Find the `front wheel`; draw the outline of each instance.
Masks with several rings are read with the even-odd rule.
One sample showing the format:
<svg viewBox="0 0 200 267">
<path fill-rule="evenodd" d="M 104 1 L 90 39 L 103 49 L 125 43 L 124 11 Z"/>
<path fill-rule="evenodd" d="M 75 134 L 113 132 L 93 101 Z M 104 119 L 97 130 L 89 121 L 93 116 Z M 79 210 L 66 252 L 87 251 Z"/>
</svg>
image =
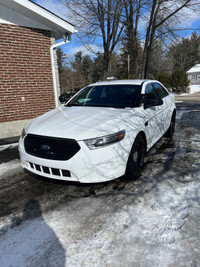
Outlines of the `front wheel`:
<svg viewBox="0 0 200 267">
<path fill-rule="evenodd" d="M 176 116 L 175 111 L 172 116 L 169 128 L 167 131 L 165 135 L 165 137 L 170 138 L 172 138 L 174 134 L 175 128 L 175 126 Z"/>
<path fill-rule="evenodd" d="M 126 173 L 127 177 L 131 179 L 135 179 L 139 177 L 141 173 L 143 162 L 144 164 L 145 150 L 145 143 L 144 138 L 140 135 L 138 135 L 135 140 L 131 150 L 127 164 Z"/>
</svg>

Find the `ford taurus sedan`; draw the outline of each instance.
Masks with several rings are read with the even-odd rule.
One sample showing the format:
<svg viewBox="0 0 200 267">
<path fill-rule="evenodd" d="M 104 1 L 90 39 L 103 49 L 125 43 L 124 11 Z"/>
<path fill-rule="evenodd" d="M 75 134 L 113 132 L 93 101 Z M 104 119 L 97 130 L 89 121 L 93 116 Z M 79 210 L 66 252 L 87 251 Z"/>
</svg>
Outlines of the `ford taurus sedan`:
<svg viewBox="0 0 200 267">
<path fill-rule="evenodd" d="M 176 107 L 174 101 L 174 96 L 159 82 L 155 80 L 117 80 L 96 83 L 87 86 L 81 90 L 72 98 L 67 103 L 63 97 L 61 106 L 44 114 L 34 119 L 28 123 L 23 130 L 22 135 L 19 141 L 19 149 L 22 167 L 32 173 L 49 178 L 87 183 L 102 182 L 110 180 L 126 175 L 131 178 L 136 178 L 140 175 L 145 155 L 156 142 L 164 136 L 168 137 L 172 137 L 175 126 Z"/>
</svg>

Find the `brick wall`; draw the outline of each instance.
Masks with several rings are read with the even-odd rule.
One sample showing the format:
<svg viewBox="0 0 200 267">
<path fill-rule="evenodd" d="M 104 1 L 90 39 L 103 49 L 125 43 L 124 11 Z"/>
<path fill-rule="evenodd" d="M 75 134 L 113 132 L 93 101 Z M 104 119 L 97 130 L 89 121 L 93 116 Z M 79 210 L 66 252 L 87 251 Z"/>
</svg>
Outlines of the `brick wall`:
<svg viewBox="0 0 200 267">
<path fill-rule="evenodd" d="M 0 122 L 4 122 L 29 119 L 33 118 L 53 108 L 54 108 L 54 99 L 50 55 L 51 37 L 49 31 L 37 29 L 33 29 L 12 25 L 4 24 L 0 24 Z"/>
</svg>

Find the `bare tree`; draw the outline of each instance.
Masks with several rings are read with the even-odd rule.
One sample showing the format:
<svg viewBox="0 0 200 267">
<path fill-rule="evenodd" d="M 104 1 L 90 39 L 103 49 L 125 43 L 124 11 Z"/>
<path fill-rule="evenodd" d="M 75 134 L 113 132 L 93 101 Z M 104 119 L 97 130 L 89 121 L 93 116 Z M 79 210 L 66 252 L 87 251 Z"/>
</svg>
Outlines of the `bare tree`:
<svg viewBox="0 0 200 267">
<path fill-rule="evenodd" d="M 130 0 L 126 0 L 128 1 L 125 1 L 125 6 L 126 24 L 125 22 L 126 28 L 126 33 L 128 50 L 128 54 L 130 55 L 132 62 L 134 59 L 134 74 L 135 78 L 138 78 L 139 74 L 139 70 L 138 53 L 139 46 L 138 37 L 138 31 L 139 21 L 141 13 L 141 9 L 143 4 L 142 0 L 138 0 L 134 1 Z"/>
<path fill-rule="evenodd" d="M 127 51 L 130 56 L 131 60 L 134 60 L 135 65 L 134 74 L 135 77 L 148 78 L 150 73 L 150 69 L 152 65 L 151 62 L 156 53 L 156 47 L 159 42 L 163 47 L 171 41 L 179 39 L 179 32 L 186 29 L 176 26 L 181 24 L 187 20 L 186 16 L 182 17 L 183 13 L 186 14 L 191 13 L 195 14 L 200 11 L 200 1 L 196 0 L 151 0 L 126 0 L 125 3 L 126 27 L 125 36 L 126 39 L 124 43 L 125 43 Z M 143 42 L 142 61 L 141 66 L 138 60 L 139 46 L 139 39 Z M 142 31 L 138 29 L 145 23 L 147 28 Z M 140 32 L 141 36 L 138 36 Z M 138 69 L 141 68 L 141 71 Z"/>
<path fill-rule="evenodd" d="M 154 41 L 158 35 L 158 31 L 162 26 L 162 34 L 175 35 L 176 30 L 172 25 L 172 21 L 177 20 L 177 15 L 181 13 L 179 12 L 184 9 L 192 9 L 195 5 L 196 9 L 199 4 L 197 1 L 189 0 L 181 0 L 177 1 L 173 0 L 168 1 L 166 0 L 152 0 L 154 1 L 150 1 L 149 8 L 149 12 L 150 16 L 149 16 L 147 28 L 145 37 L 145 41 L 143 53 L 142 68 L 142 77 L 147 78 L 148 78 L 150 60 L 150 56 L 151 54 Z"/>
<path fill-rule="evenodd" d="M 90 0 L 65 0 L 66 5 L 71 11 L 73 15 L 74 21 L 79 30 L 82 34 L 82 39 L 84 35 L 85 42 L 90 41 L 90 43 L 95 41 L 101 40 L 101 44 L 103 44 L 104 58 L 104 79 L 106 78 L 108 73 L 109 67 L 110 59 L 115 48 L 120 39 L 121 34 L 124 28 L 124 22 L 122 19 L 122 14 L 124 6 L 124 0 L 98 0 L 94 1 Z"/>
<path fill-rule="evenodd" d="M 72 16 L 71 19 L 79 29 L 83 43 L 87 44 L 89 43 L 95 45 L 99 42 L 103 48 L 103 63 L 104 73 L 103 78 L 106 78 L 110 68 L 109 66 L 112 55 L 118 43 L 120 40 L 125 27 L 126 29 L 130 47 L 129 49 L 131 61 L 135 64 L 133 76 L 137 78 L 149 78 L 151 57 L 155 54 L 156 45 L 164 40 L 174 40 L 177 36 L 178 30 L 177 26 L 183 10 L 187 10 L 195 12 L 200 10 L 200 4 L 198 0 L 114 0 L 64 0 L 66 5 Z M 141 24 L 145 24 L 146 28 L 141 31 Z M 139 44 L 141 39 L 142 46 Z M 141 32 L 141 36 L 137 33 Z M 142 49 L 142 57 L 141 54 L 141 47 Z"/>
</svg>

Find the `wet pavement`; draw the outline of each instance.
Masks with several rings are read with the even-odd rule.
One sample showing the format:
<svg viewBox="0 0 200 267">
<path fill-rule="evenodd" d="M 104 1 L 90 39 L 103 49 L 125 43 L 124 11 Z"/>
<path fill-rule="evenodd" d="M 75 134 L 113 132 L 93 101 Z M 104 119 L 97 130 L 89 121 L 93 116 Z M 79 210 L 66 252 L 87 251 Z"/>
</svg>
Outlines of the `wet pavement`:
<svg viewBox="0 0 200 267">
<path fill-rule="evenodd" d="M 33 177 L 23 172 L 20 166 L 17 146 L 11 146 L 0 152 L 1 173 L 0 178 L 0 236 L 8 234 L 12 229 L 16 229 L 26 221 L 35 218 L 41 218 L 41 211 L 46 220 L 51 221 L 53 215 L 48 215 L 56 212 L 57 216 L 63 213 L 65 217 L 60 222 L 60 226 L 55 227 L 58 237 L 60 233 L 65 250 L 71 254 L 65 266 L 176 266 L 200 266 L 199 252 L 200 228 L 200 218 L 199 214 L 200 202 L 200 105 L 197 95 L 194 100 L 181 98 L 177 104 L 177 118 L 175 135 L 171 140 L 164 138 L 158 142 L 148 154 L 145 160 L 144 168 L 141 177 L 135 181 L 130 181 L 123 177 L 110 182 L 98 184 L 80 184 Z M 80 250 L 93 248 L 94 240 L 88 240 L 89 248 L 85 243 L 89 236 L 99 236 L 99 231 L 102 233 L 98 239 L 102 247 L 92 252 L 85 259 Z M 61 223 L 68 217 L 67 225 L 73 218 L 77 218 L 69 230 L 67 234 L 80 245 L 73 247 L 68 251 L 69 240 L 61 235 L 67 226 Z M 26 204 L 33 200 L 37 200 L 41 208 L 33 201 L 31 205 Z M 117 242 L 123 243 L 123 248 L 119 248 Z M 27 206 L 25 215 L 21 216 L 26 206 Z M 78 242 L 84 238 L 83 244 Z M 122 230 L 124 234 L 124 239 L 121 235 Z M 113 247 L 117 248 L 114 253 Z M 79 261 L 77 265 L 75 259 Z"/>
</svg>

